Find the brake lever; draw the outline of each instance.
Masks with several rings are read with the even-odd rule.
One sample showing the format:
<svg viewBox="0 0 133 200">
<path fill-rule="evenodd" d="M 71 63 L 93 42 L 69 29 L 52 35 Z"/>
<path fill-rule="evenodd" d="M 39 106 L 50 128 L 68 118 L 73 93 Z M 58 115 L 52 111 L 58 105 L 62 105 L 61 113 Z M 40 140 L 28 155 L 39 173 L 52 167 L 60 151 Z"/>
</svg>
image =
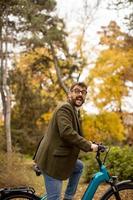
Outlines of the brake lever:
<svg viewBox="0 0 133 200">
<path fill-rule="evenodd" d="M 111 148 L 109 147 L 105 148 L 108 149 L 104 158 L 103 163 L 104 164 L 108 155 L 109 152 Z"/>
</svg>

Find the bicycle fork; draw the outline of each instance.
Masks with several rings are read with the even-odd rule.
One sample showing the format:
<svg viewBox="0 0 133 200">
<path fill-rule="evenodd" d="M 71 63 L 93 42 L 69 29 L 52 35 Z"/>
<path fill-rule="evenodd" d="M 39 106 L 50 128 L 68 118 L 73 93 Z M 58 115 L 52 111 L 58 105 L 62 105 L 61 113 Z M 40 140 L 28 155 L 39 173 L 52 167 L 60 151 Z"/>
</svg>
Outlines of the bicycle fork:
<svg viewBox="0 0 133 200">
<path fill-rule="evenodd" d="M 116 180 L 117 180 L 117 176 L 112 176 L 110 180 L 108 182 L 110 185 L 113 191 L 113 193 L 115 197 L 116 200 L 121 200 L 121 197 L 120 196 L 118 187 L 121 185 L 129 183 L 131 183 L 131 180 L 125 180 L 117 183 Z"/>
</svg>

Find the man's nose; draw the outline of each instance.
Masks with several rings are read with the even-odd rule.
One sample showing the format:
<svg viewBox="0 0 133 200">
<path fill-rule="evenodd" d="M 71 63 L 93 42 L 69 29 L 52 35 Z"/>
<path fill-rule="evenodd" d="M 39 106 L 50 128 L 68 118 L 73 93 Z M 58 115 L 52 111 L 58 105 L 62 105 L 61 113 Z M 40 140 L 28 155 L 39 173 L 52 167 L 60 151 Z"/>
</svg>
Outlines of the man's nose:
<svg viewBox="0 0 133 200">
<path fill-rule="evenodd" d="M 83 96 L 83 95 L 82 91 L 79 91 L 79 95 Z"/>
</svg>

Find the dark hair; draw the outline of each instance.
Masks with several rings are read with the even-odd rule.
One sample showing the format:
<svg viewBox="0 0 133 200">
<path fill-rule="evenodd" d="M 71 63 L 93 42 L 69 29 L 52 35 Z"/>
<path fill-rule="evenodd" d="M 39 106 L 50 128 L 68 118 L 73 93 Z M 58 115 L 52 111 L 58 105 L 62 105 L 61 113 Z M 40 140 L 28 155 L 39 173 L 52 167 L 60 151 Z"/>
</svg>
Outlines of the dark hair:
<svg viewBox="0 0 133 200">
<path fill-rule="evenodd" d="M 86 89 L 87 91 L 87 85 L 83 82 L 77 82 L 71 85 L 73 86 L 70 87 L 70 91 L 72 91 L 74 87 L 78 85 L 79 86 Z"/>
</svg>

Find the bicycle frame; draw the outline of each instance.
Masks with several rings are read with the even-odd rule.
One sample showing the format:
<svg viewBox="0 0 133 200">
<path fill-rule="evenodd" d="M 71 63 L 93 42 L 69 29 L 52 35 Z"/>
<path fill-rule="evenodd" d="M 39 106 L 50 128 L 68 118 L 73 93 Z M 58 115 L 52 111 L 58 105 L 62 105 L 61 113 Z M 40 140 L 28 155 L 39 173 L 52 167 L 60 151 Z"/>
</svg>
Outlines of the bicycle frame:
<svg viewBox="0 0 133 200">
<path fill-rule="evenodd" d="M 111 178 L 105 166 L 103 165 L 100 166 L 100 171 L 95 174 L 92 178 L 90 183 L 87 188 L 82 198 L 82 200 L 92 200 L 92 197 L 93 199 L 95 193 L 97 189 L 100 184 L 107 181 L 107 183 L 110 179 Z"/>
<path fill-rule="evenodd" d="M 47 195 L 45 194 L 44 196 L 39 199 L 41 200 L 47 200 Z"/>
</svg>

